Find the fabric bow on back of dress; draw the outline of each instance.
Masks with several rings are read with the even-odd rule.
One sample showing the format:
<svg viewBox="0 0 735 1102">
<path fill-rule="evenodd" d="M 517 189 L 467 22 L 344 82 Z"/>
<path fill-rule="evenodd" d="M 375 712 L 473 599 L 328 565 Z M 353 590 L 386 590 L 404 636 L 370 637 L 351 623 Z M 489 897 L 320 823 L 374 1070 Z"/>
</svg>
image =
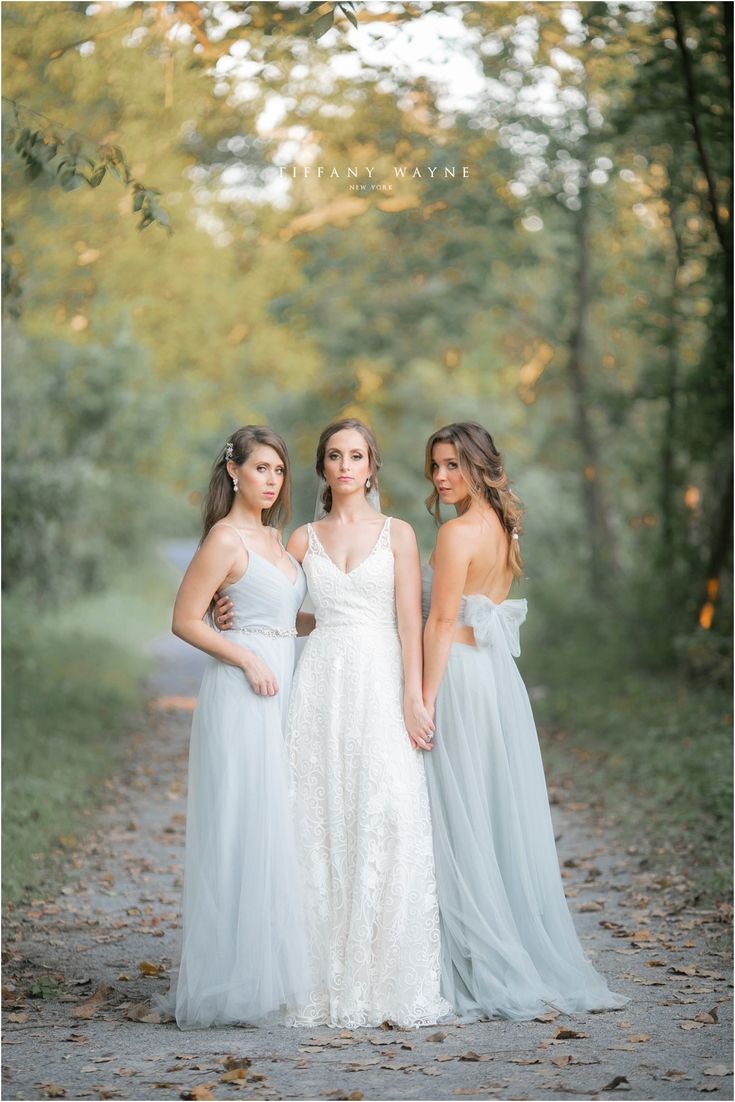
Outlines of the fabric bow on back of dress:
<svg viewBox="0 0 735 1102">
<path fill-rule="evenodd" d="M 527 599 L 506 600 L 497 605 L 484 595 L 477 594 L 464 597 L 463 620 L 466 625 L 472 627 L 477 645 L 483 647 L 491 647 L 504 642 L 514 657 L 518 657 L 521 653 L 520 640 L 520 627 L 526 619 L 527 611 Z"/>
</svg>

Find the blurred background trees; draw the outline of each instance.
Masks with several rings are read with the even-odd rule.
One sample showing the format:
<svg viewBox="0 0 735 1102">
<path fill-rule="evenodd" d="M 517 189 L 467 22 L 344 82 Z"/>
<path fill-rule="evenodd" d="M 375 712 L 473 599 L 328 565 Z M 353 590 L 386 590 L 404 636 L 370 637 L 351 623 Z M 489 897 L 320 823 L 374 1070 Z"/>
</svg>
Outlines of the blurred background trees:
<svg viewBox="0 0 735 1102">
<path fill-rule="evenodd" d="M 4 5 L 5 573 L 5 590 L 65 603 L 109 582 L 114 562 L 146 563 L 147 549 L 166 536 L 198 533 L 200 499 L 215 454 L 234 426 L 266 420 L 286 436 L 295 465 L 297 522 L 310 517 L 314 499 L 313 452 L 322 424 L 344 412 L 363 416 L 376 428 L 384 450 L 384 507 L 414 522 L 426 550 L 433 532 L 424 508 L 423 443 L 434 428 L 453 419 L 474 418 L 490 427 L 527 509 L 524 543 L 535 653 L 546 659 L 568 641 L 567 676 L 578 676 L 587 657 L 604 671 L 657 670 L 727 681 L 731 626 L 732 358 L 732 6 L 726 3 L 460 3 L 8 3 Z M 347 168 L 367 165 L 393 190 L 349 190 Z"/>
</svg>

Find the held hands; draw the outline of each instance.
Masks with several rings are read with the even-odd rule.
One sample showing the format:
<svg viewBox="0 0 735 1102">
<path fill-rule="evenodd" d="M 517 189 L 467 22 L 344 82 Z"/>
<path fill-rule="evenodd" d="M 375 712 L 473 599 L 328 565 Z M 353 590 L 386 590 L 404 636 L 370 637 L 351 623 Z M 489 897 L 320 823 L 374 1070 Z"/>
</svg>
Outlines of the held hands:
<svg viewBox="0 0 735 1102">
<path fill-rule="evenodd" d="M 213 616 L 216 628 L 221 631 L 225 631 L 233 626 L 232 611 L 234 605 L 231 599 L 226 596 L 220 596 L 216 592 Z"/>
<path fill-rule="evenodd" d="M 405 699 L 404 704 L 404 720 L 411 744 L 414 749 L 433 750 L 431 740 L 435 730 L 435 726 L 431 716 L 421 699 L 415 700 Z"/>
</svg>

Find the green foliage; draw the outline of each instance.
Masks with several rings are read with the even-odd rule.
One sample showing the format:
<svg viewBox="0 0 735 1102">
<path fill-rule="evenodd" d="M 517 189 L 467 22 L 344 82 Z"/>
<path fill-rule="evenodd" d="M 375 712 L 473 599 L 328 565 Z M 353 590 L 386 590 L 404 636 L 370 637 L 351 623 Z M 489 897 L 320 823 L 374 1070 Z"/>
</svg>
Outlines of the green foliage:
<svg viewBox="0 0 735 1102">
<path fill-rule="evenodd" d="M 535 638 L 526 648 L 525 670 L 536 699 L 533 710 L 543 729 L 542 746 L 548 774 L 573 786 L 576 798 L 603 810 L 654 869 L 666 874 L 686 871 L 692 882 L 692 900 L 708 904 L 730 898 L 732 887 L 732 693 L 729 675 L 724 683 L 712 683 L 708 677 L 684 678 L 659 670 L 655 676 L 625 666 L 617 648 L 610 650 L 603 641 L 585 652 L 567 638 L 554 648 L 540 649 Z"/>
<path fill-rule="evenodd" d="M 155 222 L 168 232 L 172 232 L 169 216 L 156 199 L 160 191 L 147 187 L 132 177 L 124 151 L 117 145 L 98 144 L 15 101 L 7 100 L 12 109 L 13 123 L 8 125 L 3 139 L 25 163 L 25 179 L 30 183 L 44 176 L 47 181 L 55 181 L 64 192 L 74 191 L 85 183 L 91 188 L 98 188 L 108 174 L 133 192 L 132 212 L 142 215 L 137 227 L 141 230 Z"/>
<path fill-rule="evenodd" d="M 110 349 L 92 345 L 82 352 L 62 341 L 52 346 L 10 339 L 7 349 L 15 368 L 5 376 L 3 419 L 4 513 L 3 517 L 4 589 L 11 591 L 24 586 L 45 602 L 69 598 L 102 584 L 117 565 L 146 542 L 151 519 L 156 513 L 155 458 L 165 406 L 165 392 L 149 393 L 147 365 L 139 360 L 139 354 L 122 335 Z M 146 477 L 140 471 L 147 464 L 151 473 Z M 131 464 L 135 463 L 137 475 L 131 477 Z"/>
<path fill-rule="evenodd" d="M 40 610 L 21 593 L 5 599 L 3 623 L 4 690 L 3 695 L 3 893 L 7 903 L 46 889 L 75 844 L 88 833 L 90 811 L 110 795 L 103 783 L 120 765 L 129 732 L 140 720 L 143 675 L 148 671 L 143 643 L 166 629 L 173 589 L 172 577 L 152 561 L 139 561 L 136 569 L 108 577 L 112 591 L 103 596 L 88 596 L 66 605 L 62 611 Z"/>
<path fill-rule="evenodd" d="M 6 16 L 7 93 L 36 112 L 19 127 L 24 162 L 37 176 L 29 185 L 15 158 L 6 163 L 7 278 L 21 333 L 44 360 L 59 341 L 66 372 L 88 378 L 90 355 L 125 324 L 131 361 L 147 366 L 130 388 L 142 402 L 130 438 L 130 481 L 148 501 L 152 468 L 173 505 L 158 522 L 194 528 L 211 458 L 235 424 L 268 419 L 287 436 L 297 461 L 297 515 L 308 516 L 314 493 L 313 448 L 322 421 L 349 410 L 374 422 L 384 447 L 383 495 L 390 509 L 415 521 L 427 545 L 432 531 L 424 515 L 423 440 L 438 423 L 471 415 L 489 423 L 528 509 L 524 550 L 539 598 L 552 623 L 570 586 L 607 632 L 651 667 L 690 661 L 697 650 L 679 643 L 714 612 L 715 631 L 726 635 L 731 603 L 722 473 L 729 466 L 729 288 L 709 197 L 708 171 L 722 204 L 729 203 L 729 77 L 721 48 L 727 32 L 719 7 L 698 3 L 681 14 L 694 84 L 692 96 L 669 5 L 453 4 L 454 49 L 482 72 L 487 92 L 456 106 L 431 79 L 384 63 L 376 49 L 360 64 L 360 51 L 386 22 L 393 38 L 412 20 L 447 18 L 446 6 L 306 4 L 225 4 L 94 8 L 17 6 Z M 127 232 L 104 180 L 109 174 L 131 189 L 142 226 L 176 217 L 177 235 L 153 243 Z M 70 140 L 59 146 L 34 118 L 57 114 L 59 101 L 72 103 L 69 133 L 92 135 L 93 150 Z M 23 530 L 43 545 L 32 508 L 15 506 L 11 563 L 19 563 Z M 346 169 L 369 164 L 392 191 L 348 192 Z M 84 482 L 84 439 L 68 401 L 74 484 Z M 278 177 L 280 166 L 336 166 L 339 178 Z M 72 196 L 42 186 L 59 162 Z M 608 598 L 591 598 L 588 578 L 599 577 L 602 557 Z M 441 172 L 452 165 L 470 165 L 470 178 L 445 182 Z M 10 470 L 15 501 L 29 456 Z M 43 363 L 42 399 L 61 368 Z M 424 166 L 423 176 L 394 177 L 395 166 Z M 70 573 L 91 578 L 82 556 L 71 559 Z M 703 608 L 705 584 L 719 590 L 712 609 Z M 572 386 L 576 354 L 583 388 Z M 693 121 L 709 159 L 704 167 Z M 151 171 L 157 188 L 139 184 Z M 115 524 L 98 526 L 113 540 Z M 592 482 L 597 512 L 588 509 Z"/>
</svg>

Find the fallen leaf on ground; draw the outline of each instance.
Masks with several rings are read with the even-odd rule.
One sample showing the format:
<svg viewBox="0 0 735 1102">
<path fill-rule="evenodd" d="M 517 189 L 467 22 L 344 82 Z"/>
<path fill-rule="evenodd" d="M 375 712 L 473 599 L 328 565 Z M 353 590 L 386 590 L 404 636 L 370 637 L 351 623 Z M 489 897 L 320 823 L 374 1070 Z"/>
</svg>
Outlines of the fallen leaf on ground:
<svg viewBox="0 0 735 1102">
<path fill-rule="evenodd" d="M 435 1057 L 436 1062 L 448 1062 L 454 1060 L 455 1056 L 447 1054 L 440 1054 Z"/>
<path fill-rule="evenodd" d="M 138 964 L 139 971 L 144 975 L 151 976 L 156 976 L 160 975 L 166 971 L 164 964 L 157 964 L 144 960 Z"/>
<path fill-rule="evenodd" d="M 728 1076 L 732 1074 L 732 1071 L 722 1064 L 715 1064 L 713 1065 L 708 1065 L 703 1068 L 703 1074 L 707 1076 Z"/>
<path fill-rule="evenodd" d="M 246 1081 L 248 1078 L 248 1070 L 245 1068 L 238 1068 L 224 1073 L 220 1078 L 220 1082 L 224 1083 L 240 1081 Z"/>
<path fill-rule="evenodd" d="M 30 1016 L 28 1013 L 9 1013 L 8 1016 L 8 1021 L 13 1023 L 20 1024 L 28 1021 Z"/>
<path fill-rule="evenodd" d="M 614 1090 L 618 1087 L 624 1085 L 630 1085 L 626 1076 L 615 1076 L 611 1081 L 600 1089 L 601 1092 Z"/>
<path fill-rule="evenodd" d="M 599 912 L 604 909 L 604 905 L 599 901 L 588 901 L 579 906 L 579 912 L 584 913 Z"/>
<path fill-rule="evenodd" d="M 436 1032 L 428 1036 L 426 1039 L 427 1042 L 437 1043 L 441 1043 L 447 1038 L 447 1033 L 439 1031 L 441 1032 Z"/>
<path fill-rule="evenodd" d="M 492 1060 L 492 1056 L 488 1054 L 478 1054 L 473 1051 L 469 1051 L 459 1056 L 459 1060 L 469 1062 L 486 1062 Z"/>
<path fill-rule="evenodd" d="M 631 1035 L 626 1038 L 628 1042 L 637 1043 L 643 1043 L 651 1040 L 651 1035 L 643 1033 L 644 1034 Z"/>
<path fill-rule="evenodd" d="M 45 1097 L 48 1098 L 64 1098 L 66 1095 L 66 1091 L 64 1087 L 59 1084 L 50 1083 L 52 1084 L 45 1084 L 42 1089 Z"/>
<path fill-rule="evenodd" d="M 533 1020 L 537 1022 L 551 1022 L 555 1020 L 559 1015 L 560 1011 L 551 1011 L 537 1016 Z"/>
<path fill-rule="evenodd" d="M 574 1062 L 574 1058 L 572 1054 L 562 1054 L 551 1059 L 551 1063 L 559 1067 L 568 1065 Z"/>
<path fill-rule="evenodd" d="M 185 1090 L 180 1093 L 179 1098 L 185 1102 L 214 1102 L 214 1095 L 210 1092 L 215 1084 L 202 1084 L 190 1089 Z"/>
<path fill-rule="evenodd" d="M 71 1015 L 76 1018 L 86 1020 L 92 1018 L 113 993 L 113 988 L 108 985 L 100 985 L 91 997 L 71 1011 Z"/>
<path fill-rule="evenodd" d="M 668 969 L 669 972 L 679 975 L 684 975 L 692 977 L 697 974 L 697 970 L 695 966 L 691 965 L 685 966 L 673 966 Z"/>
<path fill-rule="evenodd" d="M 704 1028 L 704 1023 L 693 1020 L 686 1020 L 680 1023 L 680 1028 L 687 1031 Z"/>
<path fill-rule="evenodd" d="M 695 1016 L 695 1021 L 705 1024 L 718 1024 L 718 1018 L 716 1008 L 712 1008 L 709 1012 L 701 1012 Z"/>
<path fill-rule="evenodd" d="M 148 1003 L 139 1003 L 129 1006 L 126 1010 L 125 1017 L 129 1020 L 150 1024 L 160 1024 L 165 1020 L 169 1021 L 173 1020 L 173 1016 L 160 1014 L 160 1012 L 154 1011 Z"/>
<path fill-rule="evenodd" d="M 251 1060 L 246 1057 L 236 1057 L 228 1056 L 223 1059 L 222 1063 L 226 1071 L 231 1071 L 251 1068 Z"/>
<path fill-rule="evenodd" d="M 589 1034 L 582 1032 L 578 1032 L 565 1027 L 559 1027 L 553 1037 L 554 1040 L 582 1039 L 587 1038 Z"/>
</svg>

